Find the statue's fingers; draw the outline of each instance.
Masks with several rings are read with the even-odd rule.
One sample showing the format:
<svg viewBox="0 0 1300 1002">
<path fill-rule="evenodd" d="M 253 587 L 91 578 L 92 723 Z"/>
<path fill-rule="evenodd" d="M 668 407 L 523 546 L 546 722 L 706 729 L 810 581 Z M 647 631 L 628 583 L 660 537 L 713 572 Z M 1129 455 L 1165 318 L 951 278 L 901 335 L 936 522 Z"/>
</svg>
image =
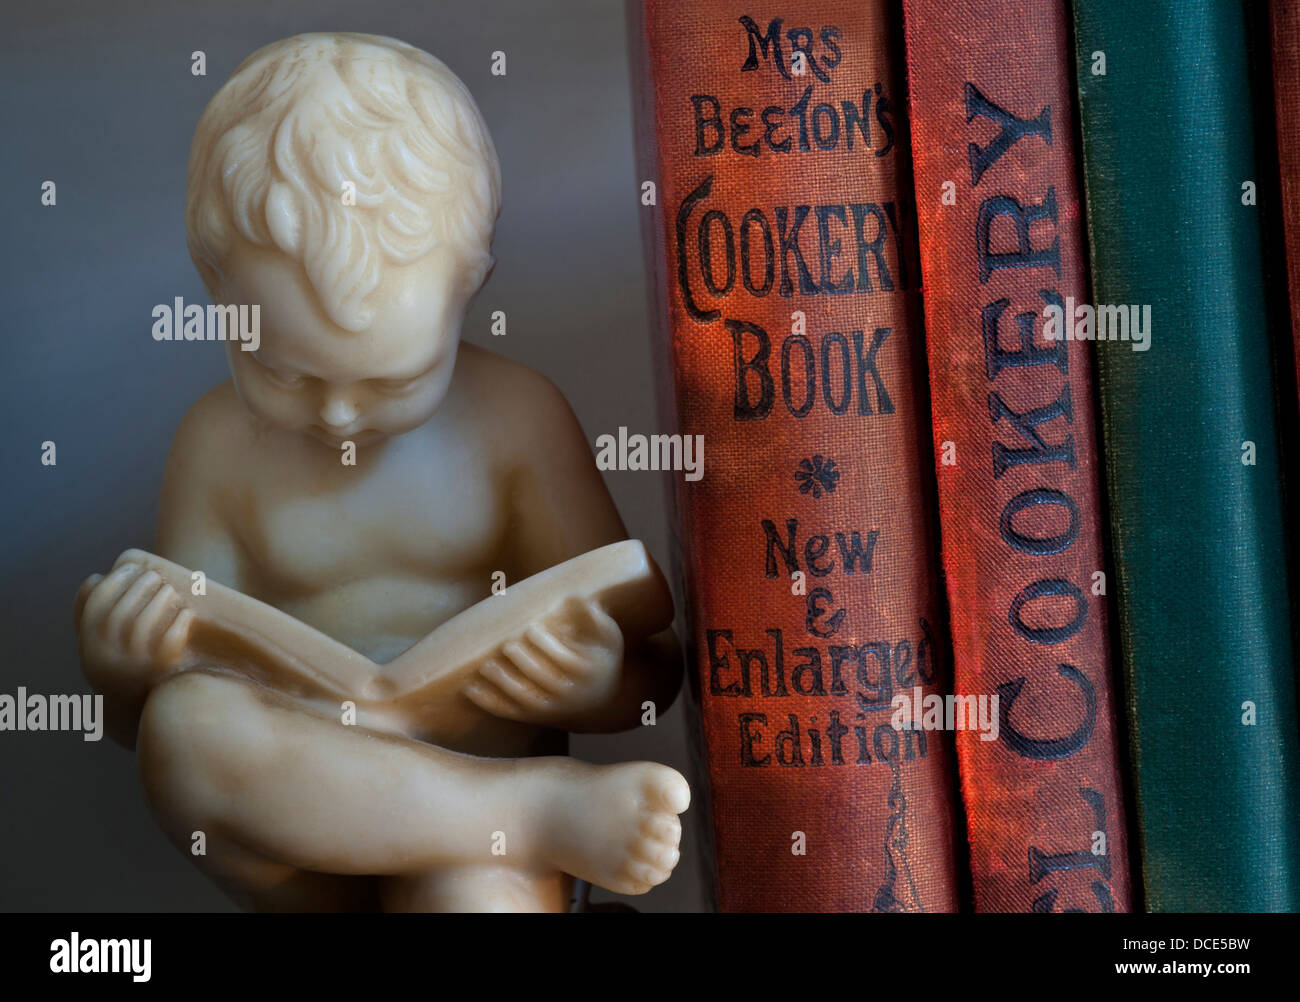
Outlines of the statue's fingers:
<svg viewBox="0 0 1300 1002">
<path fill-rule="evenodd" d="M 165 664 L 172 665 L 180 659 L 189 641 L 189 637 L 195 615 L 192 609 L 182 604 L 163 634 L 158 649 L 158 656 Z"/>
<path fill-rule="evenodd" d="M 534 624 L 525 631 L 525 638 L 540 650 L 542 655 L 557 666 L 561 671 L 576 675 L 584 672 L 588 665 L 583 656 L 561 641 L 550 632 Z"/>
<path fill-rule="evenodd" d="M 569 609 L 571 616 L 569 621 L 574 639 L 581 643 L 605 647 L 612 646 L 616 643 L 621 643 L 622 633 L 620 626 L 600 605 L 592 601 L 574 600 Z"/>
<path fill-rule="evenodd" d="M 567 654 L 567 663 L 557 663 L 549 651 L 527 636 L 524 640 L 508 642 L 503 648 L 504 653 L 526 678 L 549 693 L 560 694 L 575 684 L 574 675 L 580 674 L 585 667 L 580 655 L 556 643 L 555 648 Z"/>
<path fill-rule="evenodd" d="M 82 583 L 77 592 L 74 602 L 74 627 L 79 628 L 86 602 L 94 588 L 104 579 L 103 575 L 93 574 Z"/>
<path fill-rule="evenodd" d="M 85 600 L 82 612 L 83 622 L 94 624 L 101 624 L 106 616 L 115 606 L 120 596 L 143 572 L 143 567 L 138 564 L 127 563 L 121 565 L 113 570 L 93 587 Z"/>
<path fill-rule="evenodd" d="M 497 662 L 491 662 L 483 668 L 480 674 L 483 678 L 495 685 L 512 700 L 527 709 L 539 710 L 548 707 L 552 698 L 544 689 L 525 677 L 518 671 L 512 671 Z"/>
<path fill-rule="evenodd" d="M 137 576 L 123 593 L 105 619 L 105 630 L 107 636 L 118 639 L 124 644 L 128 641 L 130 628 L 135 618 L 152 598 L 162 581 L 160 575 L 150 569 Z"/>
<path fill-rule="evenodd" d="M 463 691 L 467 698 L 478 707 L 491 715 L 507 719 L 514 719 L 520 716 L 522 711 L 494 685 L 481 678 L 475 678 L 464 687 Z"/>
<path fill-rule="evenodd" d="M 125 646 L 134 659 L 143 660 L 151 655 L 155 639 L 174 619 L 179 602 L 179 598 L 171 587 L 164 583 L 154 593 L 127 628 L 127 641 Z"/>
</svg>

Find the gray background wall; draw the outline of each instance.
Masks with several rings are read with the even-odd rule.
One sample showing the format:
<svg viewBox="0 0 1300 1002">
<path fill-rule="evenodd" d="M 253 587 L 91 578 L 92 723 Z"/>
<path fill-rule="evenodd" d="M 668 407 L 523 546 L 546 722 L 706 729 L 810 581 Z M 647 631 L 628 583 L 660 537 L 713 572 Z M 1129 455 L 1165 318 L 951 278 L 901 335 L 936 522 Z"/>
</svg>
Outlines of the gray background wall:
<svg viewBox="0 0 1300 1002">
<path fill-rule="evenodd" d="M 71 625 L 71 599 L 84 576 L 107 568 L 123 548 L 151 545 L 160 477 L 172 431 L 192 400 L 226 376 L 221 346 L 156 344 L 149 335 L 152 305 L 173 300 L 207 301 L 185 249 L 183 207 L 187 150 L 201 109 L 243 58 L 268 41 L 305 31 L 346 30 L 393 35 L 441 57 L 471 88 L 491 129 L 503 168 L 504 208 L 495 243 L 498 268 L 467 321 L 466 337 L 541 370 L 563 388 L 591 439 L 619 427 L 656 431 L 622 4 L 610 0 L 499 0 L 267 2 L 263 0 L 87 2 L 57 0 L 8 9 L 0 53 L 0 122 L 6 150 L 0 161 L 3 385 L 0 453 L 0 691 L 84 692 Z M 77 734 L 0 732 L 0 910 L 225 910 L 233 907 L 157 832 L 139 790 L 133 755 L 108 742 L 86 743 Z M 591 761 L 658 759 L 689 774 L 680 702 L 654 727 L 623 735 L 575 738 L 574 753 Z M 646 540 L 664 567 L 668 556 L 662 486 L 655 473 L 605 474 L 632 536 Z M 683 860 L 669 884 L 631 902 L 643 911 L 704 908 L 704 876 L 693 809 L 683 841 Z M 487 318 L 494 308 L 508 312 L 509 334 L 491 339 Z M 207 76 L 191 76 L 190 53 L 201 48 L 207 55 Z M 490 53 L 507 52 L 507 76 L 490 75 Z M 39 204 L 44 180 L 57 182 L 57 207 Z M 40 465 L 44 440 L 57 443 L 57 466 Z"/>
</svg>

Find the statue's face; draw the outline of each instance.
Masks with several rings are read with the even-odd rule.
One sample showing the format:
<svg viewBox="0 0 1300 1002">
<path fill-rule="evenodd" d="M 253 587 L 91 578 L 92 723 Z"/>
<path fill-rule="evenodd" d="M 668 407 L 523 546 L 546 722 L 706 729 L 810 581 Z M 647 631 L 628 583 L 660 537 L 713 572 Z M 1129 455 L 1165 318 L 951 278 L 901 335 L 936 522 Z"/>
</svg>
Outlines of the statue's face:
<svg viewBox="0 0 1300 1002">
<path fill-rule="evenodd" d="M 467 300 L 460 266 L 454 255 L 437 251 L 408 266 L 387 266 L 380 286 L 366 299 L 374 320 L 366 331 L 352 332 L 340 328 L 325 314 L 301 266 L 281 253 L 240 242 L 227 258 L 220 298 L 224 304 L 260 305 L 260 343 L 257 351 L 244 351 L 237 340 L 228 344 L 234 386 L 247 407 L 262 420 L 278 428 L 308 434 L 337 449 L 344 440 L 362 444 L 411 430 L 429 419 L 445 397 L 451 378 Z"/>
</svg>

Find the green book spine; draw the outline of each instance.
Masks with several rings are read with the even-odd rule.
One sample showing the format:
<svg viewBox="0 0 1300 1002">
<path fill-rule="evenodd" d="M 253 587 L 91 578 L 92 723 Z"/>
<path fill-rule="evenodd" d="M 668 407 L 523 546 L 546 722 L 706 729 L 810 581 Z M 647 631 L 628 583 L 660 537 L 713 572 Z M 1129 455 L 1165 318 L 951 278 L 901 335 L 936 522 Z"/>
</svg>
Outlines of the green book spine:
<svg viewBox="0 0 1300 1002">
<path fill-rule="evenodd" d="M 1148 341 L 1098 340 L 1099 376 L 1120 628 L 1146 907 L 1151 911 L 1300 911 L 1300 746 L 1290 628 L 1274 393 L 1261 246 L 1261 211 L 1253 192 L 1261 167 L 1255 160 L 1246 22 L 1242 3 L 1211 0 L 1077 0 L 1075 18 L 1087 206 L 1096 304 L 1149 306 Z"/>
</svg>

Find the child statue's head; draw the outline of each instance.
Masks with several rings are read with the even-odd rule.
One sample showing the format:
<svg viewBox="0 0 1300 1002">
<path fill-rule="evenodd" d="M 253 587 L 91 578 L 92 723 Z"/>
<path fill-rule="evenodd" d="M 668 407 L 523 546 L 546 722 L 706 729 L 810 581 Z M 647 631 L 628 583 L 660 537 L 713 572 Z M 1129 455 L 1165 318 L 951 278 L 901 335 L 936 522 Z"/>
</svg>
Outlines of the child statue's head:
<svg viewBox="0 0 1300 1002">
<path fill-rule="evenodd" d="M 499 165 L 490 137 L 468 89 L 444 64 L 421 50 L 385 37 L 348 34 L 307 34 L 276 42 L 251 55 L 210 101 L 198 124 L 189 161 L 186 215 L 190 254 L 215 302 L 260 306 L 260 348 L 245 353 L 232 341 L 230 357 L 235 386 L 250 410 L 273 425 L 310 433 L 330 443 L 405 432 L 427 420 L 447 393 L 465 309 L 491 269 L 490 245 L 500 203 Z"/>
</svg>

